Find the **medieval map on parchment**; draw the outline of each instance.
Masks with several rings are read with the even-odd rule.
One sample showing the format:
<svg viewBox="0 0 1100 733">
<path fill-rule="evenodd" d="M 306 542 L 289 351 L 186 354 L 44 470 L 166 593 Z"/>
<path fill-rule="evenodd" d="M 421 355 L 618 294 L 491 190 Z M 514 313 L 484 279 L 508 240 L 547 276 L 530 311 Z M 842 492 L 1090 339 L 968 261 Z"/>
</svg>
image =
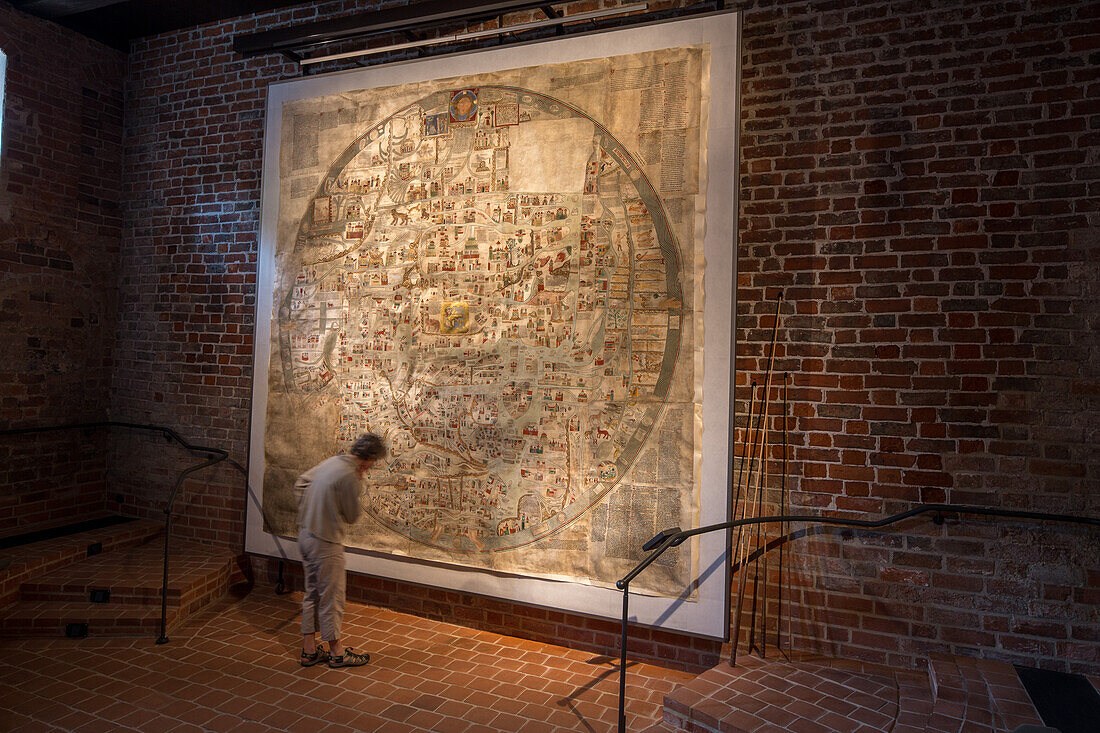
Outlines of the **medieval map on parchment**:
<svg viewBox="0 0 1100 733">
<path fill-rule="evenodd" d="M 350 546 L 431 561 L 608 586 L 645 556 L 640 546 L 662 528 L 697 525 L 702 298 L 702 231 L 708 56 L 706 47 L 688 47 L 365 90 L 291 102 L 282 107 L 280 202 L 265 439 L 264 505 L 270 531 L 294 537 L 293 477 L 370 430 L 383 435 L 391 451 L 363 483 L 364 516 L 349 538 Z M 695 562 L 686 543 L 640 577 L 637 590 L 676 596 L 690 587 Z"/>
</svg>

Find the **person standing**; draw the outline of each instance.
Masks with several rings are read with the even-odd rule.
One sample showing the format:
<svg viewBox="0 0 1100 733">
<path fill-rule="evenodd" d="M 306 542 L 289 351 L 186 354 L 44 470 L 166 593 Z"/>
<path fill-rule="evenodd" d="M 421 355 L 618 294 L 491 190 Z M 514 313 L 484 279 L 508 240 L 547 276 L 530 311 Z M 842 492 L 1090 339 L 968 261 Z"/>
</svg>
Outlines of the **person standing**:
<svg viewBox="0 0 1100 733">
<path fill-rule="evenodd" d="M 301 626 L 304 642 L 299 664 L 306 667 L 325 662 L 332 668 L 363 666 L 369 662 L 369 654 L 357 652 L 343 645 L 340 633 L 345 604 L 346 584 L 344 545 L 347 530 L 361 515 L 359 496 L 362 477 L 386 452 L 383 442 L 377 435 L 366 433 L 358 437 L 347 453 L 331 457 L 305 472 L 294 483 L 299 502 L 298 522 L 299 530 L 298 543 L 303 559 L 305 582 Z M 328 646 L 328 651 L 318 645 L 317 632 Z"/>
</svg>

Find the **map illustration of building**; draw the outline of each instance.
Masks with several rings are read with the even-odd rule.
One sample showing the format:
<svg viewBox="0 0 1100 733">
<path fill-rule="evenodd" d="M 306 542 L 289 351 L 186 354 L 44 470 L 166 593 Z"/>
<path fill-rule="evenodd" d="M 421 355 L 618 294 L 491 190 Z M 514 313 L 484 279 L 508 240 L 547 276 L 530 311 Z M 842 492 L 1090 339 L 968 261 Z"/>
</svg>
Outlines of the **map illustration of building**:
<svg viewBox="0 0 1100 733">
<path fill-rule="evenodd" d="M 281 213 L 265 446 L 265 507 L 274 532 L 295 535 L 287 481 L 317 459 L 345 449 L 365 430 L 383 434 L 391 454 L 369 477 L 362 501 L 366 515 L 348 543 L 369 550 L 511 572 L 542 574 L 605 584 L 643 555 L 639 545 L 665 526 L 688 525 L 694 510 L 697 454 L 696 349 L 701 264 L 693 221 L 699 203 L 698 128 L 705 97 L 688 82 L 707 61 L 702 49 L 674 49 L 591 63 L 593 68 L 544 69 L 411 85 L 397 110 L 370 94 L 284 110 L 284 209 Z M 657 592 L 681 593 L 692 562 L 686 550 L 668 555 L 654 581 Z M 630 101 L 635 120 L 606 125 L 607 102 L 585 105 L 600 87 Z M 316 153 L 327 137 L 334 154 Z M 293 174 L 321 168 L 320 177 Z"/>
</svg>

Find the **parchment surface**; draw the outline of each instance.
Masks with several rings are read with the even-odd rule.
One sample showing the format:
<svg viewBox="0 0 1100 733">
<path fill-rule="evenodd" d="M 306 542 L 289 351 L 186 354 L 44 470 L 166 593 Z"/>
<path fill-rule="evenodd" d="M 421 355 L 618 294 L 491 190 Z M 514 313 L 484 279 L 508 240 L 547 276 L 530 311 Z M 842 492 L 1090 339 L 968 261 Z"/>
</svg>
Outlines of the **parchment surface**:
<svg viewBox="0 0 1100 733">
<path fill-rule="evenodd" d="M 363 488 L 364 519 L 351 531 L 348 545 L 445 563 L 609 586 L 644 556 L 641 545 L 662 528 L 697 526 L 701 428 L 702 246 L 709 51 L 697 46 L 436 80 L 287 102 L 282 109 L 279 210 L 264 446 L 264 506 L 270 532 L 294 536 L 293 478 L 319 461 L 346 448 L 364 430 L 384 436 L 391 454 L 368 475 Z M 691 546 L 685 543 L 640 577 L 632 590 L 679 597 L 695 575 Z"/>
</svg>

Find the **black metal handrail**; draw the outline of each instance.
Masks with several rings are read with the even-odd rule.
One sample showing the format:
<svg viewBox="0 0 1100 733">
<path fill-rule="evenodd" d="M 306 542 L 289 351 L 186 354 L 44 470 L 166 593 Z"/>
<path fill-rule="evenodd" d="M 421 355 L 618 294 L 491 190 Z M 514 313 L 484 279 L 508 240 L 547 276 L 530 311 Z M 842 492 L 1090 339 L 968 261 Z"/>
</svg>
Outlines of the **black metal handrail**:
<svg viewBox="0 0 1100 733">
<path fill-rule="evenodd" d="M 872 529 L 888 526 L 908 518 L 927 513 L 936 513 L 939 520 L 946 513 L 975 515 L 1100 526 L 1100 518 L 1032 512 L 947 504 L 921 504 L 906 511 L 877 520 L 864 520 L 839 517 L 804 515 L 790 515 L 749 518 L 724 522 L 689 530 L 682 530 L 678 527 L 664 530 L 649 541 L 643 548 L 651 553 L 625 576 L 616 582 L 616 587 L 623 591 L 623 605 L 621 633 L 618 729 L 620 733 L 626 733 L 625 701 L 627 657 L 629 584 L 633 580 L 668 549 L 678 545 L 693 536 L 751 525 L 798 522 L 820 525 L 846 526 Z"/>
<path fill-rule="evenodd" d="M 115 421 L 97 421 L 99 422 L 76 423 L 52 426 L 8 429 L 0 431 L 0 436 L 16 435 L 79 429 L 89 430 L 103 427 L 142 430 L 161 433 L 166 440 L 174 441 L 190 452 L 207 454 L 207 458 L 198 463 L 183 469 L 176 479 L 163 511 L 165 515 L 165 534 L 163 572 L 161 595 L 161 615 L 160 632 L 156 644 L 163 644 L 169 641 L 166 635 L 169 562 L 169 544 L 171 528 L 172 511 L 179 488 L 188 476 L 200 470 L 224 461 L 235 468 L 247 477 L 247 470 L 238 462 L 230 458 L 227 451 L 217 448 L 195 445 L 187 441 L 174 430 L 165 426 Z"/>
</svg>

